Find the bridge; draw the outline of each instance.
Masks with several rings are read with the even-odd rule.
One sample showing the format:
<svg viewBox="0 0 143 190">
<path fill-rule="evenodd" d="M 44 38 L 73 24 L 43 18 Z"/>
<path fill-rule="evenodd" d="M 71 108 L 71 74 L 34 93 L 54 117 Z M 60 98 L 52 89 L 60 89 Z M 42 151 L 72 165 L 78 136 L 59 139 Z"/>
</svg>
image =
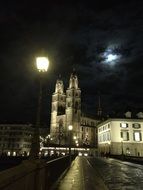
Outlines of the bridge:
<svg viewBox="0 0 143 190">
<path fill-rule="evenodd" d="M 81 157 L 77 156 L 76 159 L 73 155 L 72 157 L 72 161 L 73 162 L 69 163 L 69 156 L 65 156 L 46 162 L 43 160 L 38 159 L 36 160 L 25 160 L 20 164 L 14 167 L 0 172 L 0 189 L 3 190 L 40 190 L 61 189 L 73 189 L 75 188 L 76 190 L 81 189 L 90 189 L 89 187 L 97 185 L 93 179 L 91 184 L 91 178 L 89 181 L 84 179 L 84 178 L 88 178 L 88 175 L 92 172 L 93 174 L 92 168 L 86 159 L 86 157 Z M 97 175 L 95 171 L 93 177 L 97 176 L 95 178 L 97 182 L 103 188 L 100 190 L 105 189 L 104 184 L 98 175 Z"/>
<path fill-rule="evenodd" d="M 43 160 L 38 159 L 33 161 L 29 160 L 25 160 L 19 165 L 9 169 L 0 172 L 0 190 L 61 190 L 99 190 L 128 189 L 143 189 L 143 166 L 138 164 L 132 163 L 111 158 L 91 157 L 86 156 L 82 156 L 72 157 L 72 163 L 69 162 L 69 156 L 64 156 L 47 162 Z"/>
</svg>

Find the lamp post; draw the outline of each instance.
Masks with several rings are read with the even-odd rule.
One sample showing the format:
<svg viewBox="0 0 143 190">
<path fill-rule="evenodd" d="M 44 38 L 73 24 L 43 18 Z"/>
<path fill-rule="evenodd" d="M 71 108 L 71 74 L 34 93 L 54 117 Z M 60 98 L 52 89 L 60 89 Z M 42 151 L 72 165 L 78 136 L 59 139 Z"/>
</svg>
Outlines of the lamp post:
<svg viewBox="0 0 143 190">
<path fill-rule="evenodd" d="M 73 128 L 72 124 L 71 126 L 70 124 L 68 128 L 69 130 L 69 162 L 71 165 L 71 132 Z"/>
<path fill-rule="evenodd" d="M 36 123 L 33 136 L 31 145 L 30 158 L 31 160 L 39 158 L 40 145 L 39 136 L 40 119 L 41 111 L 42 95 L 42 77 L 43 73 L 44 73 L 48 70 L 49 64 L 49 60 L 45 57 L 37 57 L 36 59 L 36 63 L 37 69 L 39 72 L 39 90 L 38 105 L 37 114 Z"/>
</svg>

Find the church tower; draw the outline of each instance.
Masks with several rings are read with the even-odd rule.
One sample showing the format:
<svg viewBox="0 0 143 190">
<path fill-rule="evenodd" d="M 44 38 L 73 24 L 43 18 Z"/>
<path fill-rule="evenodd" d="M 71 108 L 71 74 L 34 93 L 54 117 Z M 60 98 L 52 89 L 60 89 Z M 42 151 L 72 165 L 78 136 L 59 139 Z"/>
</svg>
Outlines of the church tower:
<svg viewBox="0 0 143 190">
<path fill-rule="evenodd" d="M 73 126 L 72 135 L 73 136 L 77 136 L 75 137 L 79 138 L 80 128 L 80 124 L 81 108 L 81 91 L 79 87 L 78 86 L 78 79 L 76 74 L 74 73 L 72 73 L 70 77 L 69 84 L 69 86 L 67 90 L 66 91 L 66 112 L 65 110 L 66 116 L 66 126 L 68 131 L 68 126 L 71 125 Z"/>
<path fill-rule="evenodd" d="M 63 118 L 66 118 L 64 117 L 63 117 L 65 113 L 66 100 L 66 96 L 64 92 L 64 88 L 63 81 L 60 79 L 56 80 L 55 91 L 52 96 L 51 114 L 51 119 L 50 134 L 55 143 L 59 143 L 60 145 L 60 138 L 61 134 L 64 129 L 65 122 Z"/>
</svg>

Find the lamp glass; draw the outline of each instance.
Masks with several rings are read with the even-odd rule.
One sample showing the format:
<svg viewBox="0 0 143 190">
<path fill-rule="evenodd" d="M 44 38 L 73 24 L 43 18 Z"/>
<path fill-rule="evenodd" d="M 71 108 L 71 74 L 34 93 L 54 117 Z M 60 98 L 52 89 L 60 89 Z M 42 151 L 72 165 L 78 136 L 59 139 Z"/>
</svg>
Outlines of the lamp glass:
<svg viewBox="0 0 143 190">
<path fill-rule="evenodd" d="M 72 138 L 75 140 L 78 138 L 75 136 Z"/>
<path fill-rule="evenodd" d="M 71 125 L 69 125 L 68 129 L 71 131 L 73 128 L 73 126 Z"/>
<path fill-rule="evenodd" d="M 37 57 L 36 60 L 37 70 L 38 68 L 39 72 L 46 72 L 47 71 L 49 66 L 49 62 L 48 58 L 44 57 Z"/>
</svg>

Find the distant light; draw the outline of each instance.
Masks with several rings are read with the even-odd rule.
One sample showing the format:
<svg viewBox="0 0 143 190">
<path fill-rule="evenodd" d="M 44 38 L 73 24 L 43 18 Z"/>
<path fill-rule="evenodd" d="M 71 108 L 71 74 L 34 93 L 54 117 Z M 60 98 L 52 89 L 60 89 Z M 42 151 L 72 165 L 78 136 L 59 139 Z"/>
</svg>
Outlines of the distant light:
<svg viewBox="0 0 143 190">
<path fill-rule="evenodd" d="M 75 136 L 72 138 L 75 140 L 78 138 Z"/>
<path fill-rule="evenodd" d="M 10 156 L 10 151 L 8 151 L 7 155 Z"/>
<path fill-rule="evenodd" d="M 13 152 L 13 156 L 16 156 L 16 152 Z"/>
<path fill-rule="evenodd" d="M 82 156 L 82 153 L 80 152 L 79 151 L 78 156 Z"/>
<path fill-rule="evenodd" d="M 69 125 L 68 129 L 71 131 L 73 128 L 73 126 L 71 125 Z"/>
<path fill-rule="evenodd" d="M 47 156 L 48 154 L 47 150 L 44 154 L 44 156 Z"/>
<path fill-rule="evenodd" d="M 37 70 L 38 68 L 39 72 L 46 72 L 48 70 L 49 64 L 49 60 L 45 57 L 37 57 L 36 60 Z"/>
<path fill-rule="evenodd" d="M 84 156 L 88 156 L 88 153 L 84 153 Z"/>
</svg>

